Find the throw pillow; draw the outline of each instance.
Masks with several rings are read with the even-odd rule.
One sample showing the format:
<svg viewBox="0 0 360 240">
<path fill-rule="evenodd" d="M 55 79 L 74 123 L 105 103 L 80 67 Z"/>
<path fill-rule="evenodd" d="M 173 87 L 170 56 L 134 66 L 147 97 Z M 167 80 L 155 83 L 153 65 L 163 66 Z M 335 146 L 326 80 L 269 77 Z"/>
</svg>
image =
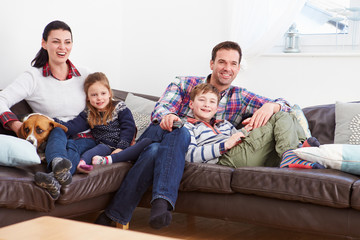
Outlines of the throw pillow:
<svg viewBox="0 0 360 240">
<path fill-rule="evenodd" d="M 360 144 L 360 103 L 348 103 L 336 102 L 335 109 L 335 123 L 336 121 L 335 129 L 334 144 Z"/>
<path fill-rule="evenodd" d="M 325 144 L 318 147 L 308 147 L 295 149 L 294 152 L 298 157 L 308 161 L 316 162 L 321 164 L 327 168 L 335 169 L 339 170 L 353 174 L 360 175 L 360 145 L 340 144 Z"/>
<path fill-rule="evenodd" d="M 309 125 L 307 120 L 302 110 L 299 106 L 299 105 L 296 104 L 291 107 L 290 114 L 295 116 L 298 121 L 300 125 L 303 129 L 307 138 L 309 138 L 311 137 L 311 133 L 309 129 Z"/>
<path fill-rule="evenodd" d="M 40 164 L 41 162 L 36 150 L 36 149 L 32 144 L 25 140 L 13 136 L 5 135 L 0 135 L 0 165 L 5 166 L 22 166 Z"/>
<path fill-rule="evenodd" d="M 138 131 L 136 136 L 136 140 L 138 139 L 149 125 L 151 122 L 151 114 L 154 109 L 156 102 L 149 100 L 145 98 L 136 96 L 129 92 L 125 100 L 125 102 L 126 106 L 130 109 L 133 115 L 135 123 L 136 126 Z"/>
</svg>

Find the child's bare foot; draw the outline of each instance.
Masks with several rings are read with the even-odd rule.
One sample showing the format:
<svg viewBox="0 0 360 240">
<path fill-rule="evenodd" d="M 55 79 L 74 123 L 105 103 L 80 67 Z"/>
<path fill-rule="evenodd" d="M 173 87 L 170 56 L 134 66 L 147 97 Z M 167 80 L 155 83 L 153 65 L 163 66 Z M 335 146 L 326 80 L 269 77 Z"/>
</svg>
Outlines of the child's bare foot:
<svg viewBox="0 0 360 240">
<path fill-rule="evenodd" d="M 80 160 L 80 161 L 77 167 L 77 170 L 82 173 L 88 173 L 93 170 L 93 166 L 91 165 L 87 165 L 85 161 L 84 160 Z"/>
</svg>

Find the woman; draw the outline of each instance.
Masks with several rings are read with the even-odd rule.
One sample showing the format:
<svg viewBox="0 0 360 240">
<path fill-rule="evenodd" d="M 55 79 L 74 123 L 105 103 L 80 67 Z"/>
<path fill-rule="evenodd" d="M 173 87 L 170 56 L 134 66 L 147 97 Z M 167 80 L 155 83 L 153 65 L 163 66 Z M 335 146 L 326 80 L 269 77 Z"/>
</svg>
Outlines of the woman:
<svg viewBox="0 0 360 240">
<path fill-rule="evenodd" d="M 78 68 L 73 65 L 69 59 L 73 44 L 73 39 L 70 27 L 65 23 L 61 21 L 52 21 L 45 28 L 42 37 L 41 48 L 32 62 L 32 67 L 19 76 L 16 80 L 0 92 L 0 120 L 4 127 L 13 131 L 18 134 L 22 124 L 18 119 L 15 114 L 11 112 L 10 107 L 24 99 L 26 100 L 34 112 L 41 113 L 53 118 L 55 117 L 64 121 L 72 119 L 85 108 L 85 94 L 83 90 L 84 79 L 89 75 L 89 70 L 85 68 Z M 53 171 L 49 174 L 43 173 L 37 173 L 35 177 L 35 182 L 42 187 L 46 188 L 55 199 L 59 196 L 61 185 L 65 185 L 71 183 L 72 175 L 75 171 L 78 163 L 72 163 L 64 157 L 66 149 L 64 146 L 57 145 L 57 128 L 50 133 L 45 153 L 46 159 L 48 163 L 48 168 Z M 73 150 L 72 154 L 81 154 L 86 150 L 83 146 L 91 146 L 88 142 L 93 140 L 89 138 L 80 138 L 69 147 Z"/>
</svg>

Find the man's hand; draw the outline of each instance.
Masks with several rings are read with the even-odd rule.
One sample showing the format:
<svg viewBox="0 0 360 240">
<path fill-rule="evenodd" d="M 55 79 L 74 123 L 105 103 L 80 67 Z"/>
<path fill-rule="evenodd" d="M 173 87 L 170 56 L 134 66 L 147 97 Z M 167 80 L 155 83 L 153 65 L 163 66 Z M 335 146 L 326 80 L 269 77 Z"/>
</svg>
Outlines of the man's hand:
<svg viewBox="0 0 360 240">
<path fill-rule="evenodd" d="M 174 121 L 180 121 L 180 119 L 177 115 L 173 114 L 169 114 L 165 116 L 164 116 L 161 121 L 160 123 L 160 127 L 164 130 L 166 130 L 170 132 L 174 129 L 172 129 Z"/>
<path fill-rule="evenodd" d="M 244 125 L 252 128 L 253 129 L 260 127 L 265 125 L 273 114 L 277 113 L 280 109 L 280 104 L 276 103 L 265 103 L 261 108 L 256 111 L 255 112 L 251 118 L 246 119 L 241 123 Z"/>
<path fill-rule="evenodd" d="M 10 122 L 9 122 L 6 124 L 11 130 L 15 132 L 18 137 L 22 137 L 18 134 L 20 134 L 20 131 L 19 131 L 23 123 L 19 121 L 12 121 Z"/>
</svg>

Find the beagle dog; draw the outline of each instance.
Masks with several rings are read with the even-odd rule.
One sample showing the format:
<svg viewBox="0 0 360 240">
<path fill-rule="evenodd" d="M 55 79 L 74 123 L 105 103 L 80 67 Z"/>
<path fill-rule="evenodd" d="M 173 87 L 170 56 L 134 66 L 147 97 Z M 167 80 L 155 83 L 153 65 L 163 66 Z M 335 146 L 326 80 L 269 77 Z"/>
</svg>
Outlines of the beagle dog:
<svg viewBox="0 0 360 240">
<path fill-rule="evenodd" d="M 69 129 L 63 125 L 54 121 L 53 119 L 47 116 L 37 113 L 33 113 L 24 118 L 23 123 L 20 129 L 20 137 L 30 142 L 37 150 L 41 149 L 45 149 L 46 142 L 50 133 L 53 128 L 58 127 L 62 128 L 65 132 Z"/>
</svg>

